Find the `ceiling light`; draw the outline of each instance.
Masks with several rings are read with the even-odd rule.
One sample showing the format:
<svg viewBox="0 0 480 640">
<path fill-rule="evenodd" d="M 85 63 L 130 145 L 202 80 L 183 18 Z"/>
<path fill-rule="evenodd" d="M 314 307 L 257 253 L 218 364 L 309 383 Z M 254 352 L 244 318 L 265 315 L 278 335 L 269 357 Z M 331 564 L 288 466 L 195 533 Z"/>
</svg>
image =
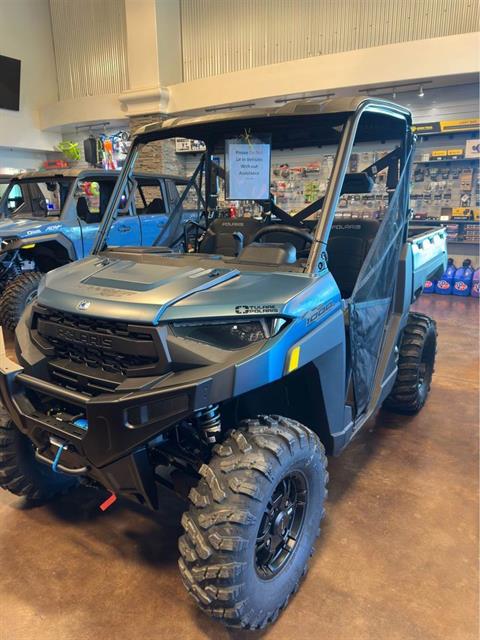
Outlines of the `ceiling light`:
<svg viewBox="0 0 480 640">
<path fill-rule="evenodd" d="M 286 103 L 296 101 L 307 101 L 313 99 L 319 99 L 323 98 L 327 99 L 335 96 L 335 93 L 327 93 L 323 94 L 317 94 L 306 96 L 298 97 L 283 98 L 275 99 L 275 103 Z"/>
<path fill-rule="evenodd" d="M 205 108 L 205 112 L 216 112 L 226 110 L 230 111 L 230 110 L 247 108 L 252 107 L 254 107 L 256 103 L 254 102 L 250 102 L 252 103 L 248 103 L 229 105 L 218 107 L 213 107 Z"/>
<path fill-rule="evenodd" d="M 424 97 L 425 94 L 424 93 L 423 86 L 420 85 L 419 91 L 417 95 L 419 96 L 417 97 Z"/>
</svg>

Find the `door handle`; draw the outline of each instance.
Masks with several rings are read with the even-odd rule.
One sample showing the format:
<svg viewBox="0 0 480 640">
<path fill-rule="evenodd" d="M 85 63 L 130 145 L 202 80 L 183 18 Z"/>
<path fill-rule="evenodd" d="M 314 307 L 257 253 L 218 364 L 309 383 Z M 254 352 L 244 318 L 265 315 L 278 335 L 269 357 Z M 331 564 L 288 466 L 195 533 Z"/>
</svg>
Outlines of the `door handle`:
<svg viewBox="0 0 480 640">
<path fill-rule="evenodd" d="M 131 227 L 127 225 L 122 224 L 121 226 L 120 224 L 118 228 L 119 232 L 127 232 L 131 230 Z"/>
</svg>

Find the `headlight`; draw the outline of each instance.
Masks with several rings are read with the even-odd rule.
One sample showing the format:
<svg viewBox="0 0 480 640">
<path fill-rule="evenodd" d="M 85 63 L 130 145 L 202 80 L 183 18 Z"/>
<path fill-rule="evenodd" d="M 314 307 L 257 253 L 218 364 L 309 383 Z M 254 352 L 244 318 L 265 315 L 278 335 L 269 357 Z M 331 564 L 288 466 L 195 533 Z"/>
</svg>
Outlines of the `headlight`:
<svg viewBox="0 0 480 640">
<path fill-rule="evenodd" d="M 272 334 L 272 324 L 271 320 L 260 319 L 256 320 L 249 320 L 221 322 L 195 323 L 177 323 L 173 324 L 172 329 L 173 333 L 178 337 L 205 343 L 220 348 L 228 350 L 233 350 L 240 349 L 269 338 Z"/>
</svg>

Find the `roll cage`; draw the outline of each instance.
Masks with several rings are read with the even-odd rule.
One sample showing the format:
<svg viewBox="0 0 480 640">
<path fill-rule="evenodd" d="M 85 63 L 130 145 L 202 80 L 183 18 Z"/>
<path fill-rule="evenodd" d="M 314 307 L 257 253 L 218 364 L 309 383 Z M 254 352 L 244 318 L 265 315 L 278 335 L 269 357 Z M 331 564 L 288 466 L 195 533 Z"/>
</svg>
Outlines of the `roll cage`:
<svg viewBox="0 0 480 640">
<path fill-rule="evenodd" d="M 319 103 L 298 101 L 275 109 L 252 109 L 248 111 L 193 118 L 178 118 L 143 127 L 136 135 L 118 182 L 115 187 L 93 249 L 94 254 L 101 252 L 105 246 L 107 235 L 129 182 L 134 187 L 134 165 L 141 148 L 148 143 L 175 137 L 184 137 L 204 140 L 206 149 L 173 211 L 169 221 L 171 225 L 191 189 L 195 188 L 198 202 L 207 222 L 216 216 L 217 204 L 216 178 L 224 176 L 224 170 L 212 160 L 218 140 L 234 129 L 248 127 L 257 131 L 274 131 L 282 133 L 281 143 L 285 149 L 294 143 L 298 145 L 303 139 L 311 143 L 304 131 L 310 127 L 324 135 L 315 145 L 338 143 L 332 171 L 324 196 L 311 203 L 292 216 L 275 204 L 273 197 L 260 203 L 264 212 L 279 219 L 279 224 L 301 227 L 306 219 L 322 210 L 323 215 L 318 218 L 305 268 L 306 273 L 317 274 L 327 267 L 326 248 L 338 202 L 344 188 L 350 156 L 355 140 L 368 141 L 374 134 L 376 139 L 390 139 L 393 131 L 401 144 L 377 162 L 360 170 L 364 180 L 371 180 L 382 170 L 387 169 L 387 188 L 390 198 L 396 188 L 401 174 L 406 165 L 414 142 L 410 112 L 400 106 L 376 98 L 339 98 Z M 165 235 L 163 230 L 153 243 L 157 246 Z M 408 211 L 408 200 L 401 204 Z"/>
</svg>

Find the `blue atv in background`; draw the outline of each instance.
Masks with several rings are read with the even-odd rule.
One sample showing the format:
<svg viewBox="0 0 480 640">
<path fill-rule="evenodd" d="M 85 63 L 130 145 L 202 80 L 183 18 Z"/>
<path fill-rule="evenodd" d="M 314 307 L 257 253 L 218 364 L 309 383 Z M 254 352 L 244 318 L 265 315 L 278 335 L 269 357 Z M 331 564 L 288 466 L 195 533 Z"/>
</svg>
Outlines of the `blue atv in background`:
<svg viewBox="0 0 480 640">
<path fill-rule="evenodd" d="M 0 325 L 10 330 L 14 330 L 26 305 L 34 299 L 42 275 L 53 269 L 87 256 L 90 252 L 118 176 L 118 172 L 98 169 L 69 169 L 61 172 L 55 171 L 26 173 L 11 179 L 0 201 Z M 166 224 L 170 215 L 179 201 L 179 191 L 184 189 L 186 181 L 178 177 L 142 174 L 136 177 L 136 203 L 130 202 L 112 228 L 112 240 L 116 245 L 135 244 L 147 247 Z M 194 213 L 186 212 L 184 222 L 196 217 Z"/>
<path fill-rule="evenodd" d="M 0 485 L 31 500 L 51 498 L 83 482 L 109 491 L 105 509 L 118 495 L 157 510 L 166 490 L 190 486 L 189 507 L 182 517 L 179 568 L 186 589 L 204 612 L 230 626 L 257 630 L 276 620 L 306 573 L 324 513 L 328 479 L 326 454 L 338 455 L 381 406 L 403 413 L 416 414 L 427 401 L 435 362 L 436 332 L 434 320 L 409 310 L 429 278 L 445 271 L 447 230 L 410 228 L 409 189 L 414 140 L 409 110 L 376 98 L 356 97 L 314 102 L 291 102 L 284 106 L 169 120 L 146 126 L 136 135 L 89 257 L 46 274 L 34 303 L 28 306 L 16 330 L 17 363 L 9 359 L 0 345 L 0 395 L 7 412 L 0 427 Z M 205 224 L 191 223 L 199 233 L 183 255 L 177 251 L 180 211 L 170 217 L 168 233 L 159 232 L 149 245 L 117 246 L 125 209 L 135 200 L 136 166 L 157 156 L 150 148 L 176 136 L 205 142 L 205 147 L 180 199 L 192 188 L 202 192 Z M 293 201 L 274 187 L 274 166 L 284 166 L 292 151 L 315 168 L 316 198 L 292 191 Z M 342 194 L 384 204 L 374 212 L 372 206 L 361 216 L 339 216 L 338 205 Z M 374 163 L 351 172 L 352 158 L 383 145 Z M 237 217 L 223 217 L 224 200 L 236 202 Z"/>
</svg>

